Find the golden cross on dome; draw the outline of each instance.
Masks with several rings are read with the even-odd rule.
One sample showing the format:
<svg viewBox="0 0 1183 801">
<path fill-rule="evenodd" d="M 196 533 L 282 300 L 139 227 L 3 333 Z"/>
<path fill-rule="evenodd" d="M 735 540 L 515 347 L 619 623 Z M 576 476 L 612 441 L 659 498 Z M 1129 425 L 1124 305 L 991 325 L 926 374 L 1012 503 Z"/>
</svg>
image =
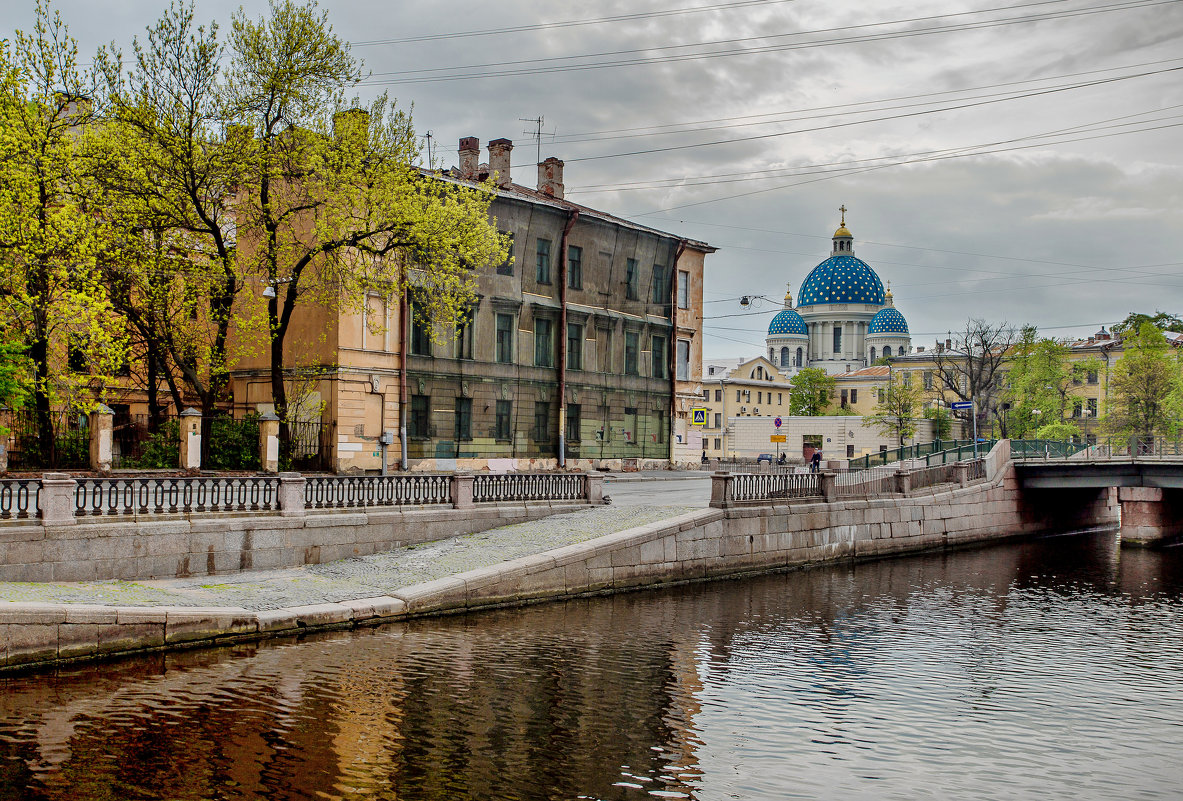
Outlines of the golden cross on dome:
<svg viewBox="0 0 1183 801">
<path fill-rule="evenodd" d="M 846 208 L 844 204 L 840 207 L 841 217 L 841 227 L 845 227 L 844 215 L 845 215 Z"/>
</svg>

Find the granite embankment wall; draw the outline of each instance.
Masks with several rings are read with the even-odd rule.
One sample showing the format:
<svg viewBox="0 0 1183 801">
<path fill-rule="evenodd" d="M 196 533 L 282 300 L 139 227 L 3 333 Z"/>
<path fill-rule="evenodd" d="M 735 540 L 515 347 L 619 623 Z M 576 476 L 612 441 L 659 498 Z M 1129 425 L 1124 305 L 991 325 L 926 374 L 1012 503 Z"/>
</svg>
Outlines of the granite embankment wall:
<svg viewBox="0 0 1183 801">
<path fill-rule="evenodd" d="M 4 666 L 12 669 L 149 649 L 173 648 L 295 634 L 312 629 L 372 625 L 420 615 L 455 613 L 489 607 L 784 569 L 815 563 L 886 556 L 1007 539 L 1043 532 L 1117 523 L 1116 493 L 1109 489 L 1071 496 L 1066 503 L 1048 497 L 1034 503 L 1020 492 L 1004 442 L 988 457 L 986 479 L 966 487 L 940 487 L 906 497 L 765 505 L 703 510 L 574 545 L 407 588 L 396 589 L 380 597 L 263 612 L 238 609 L 142 608 L 23 604 L 0 606 Z"/>
<path fill-rule="evenodd" d="M 125 580 L 212 575 L 246 570 L 273 569 L 323 563 L 476 532 L 585 508 L 590 504 L 578 500 L 482 504 L 464 509 L 375 507 L 362 510 L 327 510 L 287 517 L 273 511 L 239 515 L 146 516 L 64 526 L 34 524 L 0 526 L 0 581 L 63 582 L 121 579 Z"/>
</svg>

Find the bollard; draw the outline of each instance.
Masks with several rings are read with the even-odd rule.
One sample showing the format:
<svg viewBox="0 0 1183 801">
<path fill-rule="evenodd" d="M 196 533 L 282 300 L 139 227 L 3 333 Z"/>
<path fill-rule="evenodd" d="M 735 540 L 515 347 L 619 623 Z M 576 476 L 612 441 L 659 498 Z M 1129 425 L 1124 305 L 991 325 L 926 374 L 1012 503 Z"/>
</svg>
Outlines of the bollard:
<svg viewBox="0 0 1183 801">
<path fill-rule="evenodd" d="M 838 500 L 836 480 L 838 475 L 834 472 L 824 471 L 819 474 L 820 489 L 824 499 L 828 503 L 836 502 Z"/>
<path fill-rule="evenodd" d="M 91 469 L 101 473 L 109 472 L 112 464 L 112 443 L 113 411 L 104 404 L 100 404 L 89 414 L 89 464 Z"/>
<path fill-rule="evenodd" d="M 588 503 L 598 505 L 603 504 L 604 490 L 604 474 L 589 472 L 585 474 L 585 497 Z"/>
<path fill-rule="evenodd" d="M 712 475 L 712 494 L 710 506 L 714 508 L 729 508 L 733 505 L 734 497 L 733 477 L 726 471 L 718 471 Z"/>
<path fill-rule="evenodd" d="M 959 462 L 954 464 L 954 477 L 959 486 L 965 488 L 968 484 L 969 462 Z"/>
<path fill-rule="evenodd" d="M 453 474 L 450 480 L 450 490 L 453 508 L 458 509 L 470 509 L 474 507 L 473 493 L 474 489 L 474 476 L 470 474 Z"/>
<path fill-rule="evenodd" d="M 268 473 L 277 473 L 279 468 L 279 442 L 278 438 L 279 418 L 272 412 L 268 412 L 261 415 L 259 425 L 259 448 L 261 471 Z"/>
<path fill-rule="evenodd" d="M 179 467 L 184 470 L 199 470 L 201 466 L 201 412 L 189 406 L 180 413 L 179 429 Z"/>
<path fill-rule="evenodd" d="M 305 499 L 306 481 L 302 474 L 294 472 L 281 472 L 279 476 L 280 486 L 279 484 L 278 499 L 281 517 L 299 517 L 305 515 Z"/>
<path fill-rule="evenodd" d="M 896 491 L 901 494 L 908 495 L 911 490 L 911 472 L 906 470 L 900 470 L 895 473 L 896 483 Z"/>
<path fill-rule="evenodd" d="M 43 526 L 63 526 L 75 524 L 75 492 L 77 483 L 68 473 L 47 473 L 42 476 L 40 502 Z"/>
</svg>

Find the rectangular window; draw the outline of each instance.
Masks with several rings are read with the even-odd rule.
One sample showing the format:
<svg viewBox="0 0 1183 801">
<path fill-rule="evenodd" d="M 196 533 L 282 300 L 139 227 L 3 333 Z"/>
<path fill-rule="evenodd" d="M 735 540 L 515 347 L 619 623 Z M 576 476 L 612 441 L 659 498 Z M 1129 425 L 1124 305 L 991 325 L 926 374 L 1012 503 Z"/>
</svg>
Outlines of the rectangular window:
<svg viewBox="0 0 1183 801">
<path fill-rule="evenodd" d="M 495 355 L 497 363 L 514 363 L 514 315 L 497 313 L 495 322 L 496 330 Z"/>
<path fill-rule="evenodd" d="M 1093 385 L 1098 384 L 1099 378 L 1098 371 L 1094 370 L 1087 371 L 1087 383 Z"/>
<path fill-rule="evenodd" d="M 858 389 L 850 389 L 850 401 L 852 405 L 857 404 L 858 400 Z"/>
<path fill-rule="evenodd" d="M 714 413 L 714 425 L 713 427 L 717 429 L 722 427 L 721 424 L 721 417 L 722 417 L 721 413 Z"/>
<path fill-rule="evenodd" d="M 411 410 L 408 428 L 408 436 L 415 438 L 430 438 L 430 396 L 422 395 L 411 395 Z"/>
<path fill-rule="evenodd" d="M 511 437 L 512 402 L 508 400 L 496 400 L 494 436 L 497 441 L 509 441 Z"/>
<path fill-rule="evenodd" d="M 923 374 L 923 381 L 924 389 L 931 391 L 933 388 L 933 374 L 929 371 L 925 371 Z"/>
<path fill-rule="evenodd" d="M 430 321 L 427 317 L 413 302 L 409 307 L 411 318 L 411 352 L 413 355 L 432 356 L 432 345 L 430 333 Z"/>
<path fill-rule="evenodd" d="M 550 256 L 551 240 L 538 238 L 536 246 L 536 282 L 540 284 L 547 284 L 551 283 L 551 271 Z"/>
<path fill-rule="evenodd" d="M 783 404 L 783 394 L 779 392 L 777 394 L 777 404 L 779 405 Z"/>
<path fill-rule="evenodd" d="M 510 276 L 514 275 L 514 240 L 511 233 L 503 231 L 499 233 L 510 237 L 509 246 L 509 251 L 506 260 L 496 267 L 496 273 L 502 275 L 506 275 Z"/>
<path fill-rule="evenodd" d="M 703 397 L 705 402 L 709 402 L 711 398 L 711 392 L 709 388 L 703 390 Z"/>
<path fill-rule="evenodd" d="M 460 441 L 472 440 L 472 399 L 464 397 L 457 397 L 455 400 L 455 440 Z"/>
<path fill-rule="evenodd" d="M 567 282 L 568 288 L 577 290 L 582 289 L 582 248 L 574 246 L 568 246 L 568 265 Z"/>
<path fill-rule="evenodd" d="M 651 337 L 652 373 L 653 378 L 666 378 L 667 345 L 665 337 L 654 335 Z"/>
<path fill-rule="evenodd" d="M 636 444 L 637 420 L 637 409 L 634 407 L 626 407 L 624 410 L 624 431 L 626 442 L 630 444 Z"/>
<path fill-rule="evenodd" d="M 715 402 L 722 402 L 722 396 L 723 392 L 722 389 L 716 389 L 715 392 Z"/>
<path fill-rule="evenodd" d="M 688 271 L 678 271 L 678 291 L 677 295 L 678 309 L 689 309 L 689 291 L 690 277 Z"/>
<path fill-rule="evenodd" d="M 568 404 L 566 412 L 566 421 L 565 432 L 566 442 L 575 443 L 581 441 L 581 406 L 578 404 Z"/>
<path fill-rule="evenodd" d="M 668 302 L 668 291 L 666 283 L 666 271 L 664 266 L 655 264 L 653 268 L 652 295 L 652 302 L 655 304 L 664 304 Z"/>
<path fill-rule="evenodd" d="M 534 407 L 534 424 L 532 432 L 532 438 L 538 442 L 544 442 L 549 441 L 549 414 L 550 404 L 548 400 L 547 402 L 535 402 Z"/>
<path fill-rule="evenodd" d="M 842 353 L 842 328 L 837 326 L 832 329 L 833 348 L 832 353 L 837 354 Z"/>
<path fill-rule="evenodd" d="M 473 359 L 473 323 L 471 319 L 465 319 L 456 322 L 456 335 L 454 343 L 454 357 L 458 359 Z"/>
<path fill-rule="evenodd" d="M 1075 399 L 1073 402 L 1072 418 L 1080 418 L 1082 415 L 1083 403 L 1081 399 Z"/>
<path fill-rule="evenodd" d="M 737 389 L 736 392 L 736 401 L 737 403 L 741 402 L 741 390 Z"/>
<path fill-rule="evenodd" d="M 552 321 L 546 318 L 536 318 L 534 322 L 534 337 L 535 353 L 534 362 L 535 366 L 548 367 L 554 367 L 553 350 Z"/>
<path fill-rule="evenodd" d="M 638 334 L 635 332 L 625 332 L 625 375 L 638 375 L 639 371 Z"/>
<path fill-rule="evenodd" d="M 568 323 L 567 328 L 567 368 L 574 370 L 583 370 L 583 349 L 584 341 L 583 326 L 579 324 Z"/>
<path fill-rule="evenodd" d="M 690 374 L 690 342 L 686 340 L 677 340 L 676 368 L 676 376 L 677 380 L 688 381 Z"/>
<path fill-rule="evenodd" d="M 849 398 L 847 389 L 842 389 L 840 392 L 840 405 L 844 408 L 848 406 Z"/>
<path fill-rule="evenodd" d="M 639 281 L 638 268 L 638 262 L 634 259 L 630 258 L 626 260 L 626 299 L 631 300 L 638 300 L 638 285 Z"/>
<path fill-rule="evenodd" d="M 719 438 L 715 438 L 714 441 L 714 449 L 717 450 L 721 450 L 721 439 Z"/>
<path fill-rule="evenodd" d="M 1098 410 L 1098 398 L 1087 398 L 1087 407 L 1090 417 L 1096 417 Z"/>
</svg>

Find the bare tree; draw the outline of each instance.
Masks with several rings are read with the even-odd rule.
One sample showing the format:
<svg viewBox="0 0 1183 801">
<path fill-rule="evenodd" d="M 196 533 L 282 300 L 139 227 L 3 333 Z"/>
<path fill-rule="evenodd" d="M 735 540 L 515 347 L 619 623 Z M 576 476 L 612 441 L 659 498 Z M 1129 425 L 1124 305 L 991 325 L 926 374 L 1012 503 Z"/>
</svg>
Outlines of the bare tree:
<svg viewBox="0 0 1183 801">
<path fill-rule="evenodd" d="M 1006 364 L 1012 357 L 1012 349 L 1019 335 L 1019 329 L 1005 322 L 994 324 L 978 318 L 971 318 L 944 348 L 938 348 L 933 360 L 937 381 L 946 394 L 954 396 L 959 400 L 976 402 L 980 429 L 988 419 L 998 421 L 1001 437 L 1007 435 L 1003 401 L 1005 397 L 1003 382 Z"/>
</svg>

